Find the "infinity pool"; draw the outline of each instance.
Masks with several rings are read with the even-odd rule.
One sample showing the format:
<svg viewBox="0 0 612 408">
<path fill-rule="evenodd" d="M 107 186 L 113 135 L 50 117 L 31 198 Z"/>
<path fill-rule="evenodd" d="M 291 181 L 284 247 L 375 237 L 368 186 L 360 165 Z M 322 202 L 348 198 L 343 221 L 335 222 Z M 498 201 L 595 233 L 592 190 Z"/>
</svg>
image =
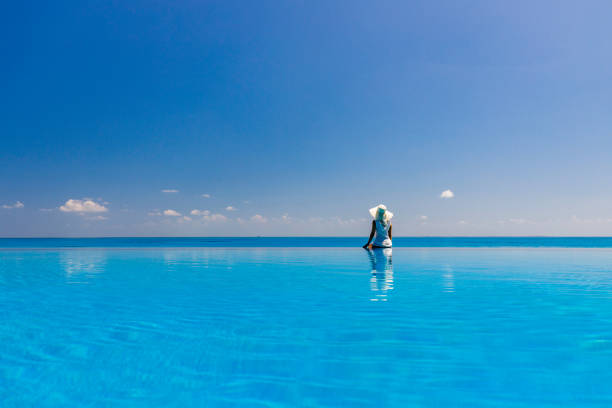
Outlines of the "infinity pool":
<svg viewBox="0 0 612 408">
<path fill-rule="evenodd" d="M 0 406 L 5 407 L 461 407 L 612 407 L 612 249 L 554 248 L 396 248 L 387 252 L 348 248 L 104 248 L 0 249 Z"/>
</svg>

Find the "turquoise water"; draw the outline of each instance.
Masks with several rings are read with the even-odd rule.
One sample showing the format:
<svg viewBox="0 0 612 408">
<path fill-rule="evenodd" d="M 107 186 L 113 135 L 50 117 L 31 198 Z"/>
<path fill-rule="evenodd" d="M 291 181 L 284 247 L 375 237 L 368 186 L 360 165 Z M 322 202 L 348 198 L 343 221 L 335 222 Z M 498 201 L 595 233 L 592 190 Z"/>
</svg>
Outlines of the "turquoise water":
<svg viewBox="0 0 612 408">
<path fill-rule="evenodd" d="M 189 247 L 183 244 L 111 245 L 16 245 L 5 240 L 0 255 L 0 407 L 341 407 L 560 407 L 612 407 L 612 249 L 600 248 L 471 247 L 447 248 L 396 247 L 390 252 L 371 252 L 358 248 L 237 245 L 233 247 Z"/>
</svg>

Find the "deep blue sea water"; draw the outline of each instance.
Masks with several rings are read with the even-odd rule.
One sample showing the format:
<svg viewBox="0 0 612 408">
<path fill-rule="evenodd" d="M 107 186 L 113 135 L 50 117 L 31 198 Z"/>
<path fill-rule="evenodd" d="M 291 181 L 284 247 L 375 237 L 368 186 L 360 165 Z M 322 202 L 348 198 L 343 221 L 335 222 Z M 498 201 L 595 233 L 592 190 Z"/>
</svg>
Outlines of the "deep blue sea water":
<svg viewBox="0 0 612 408">
<path fill-rule="evenodd" d="M 410 238 L 394 240 L 394 250 L 367 251 L 350 245 L 362 243 L 360 239 L 270 238 L 236 239 L 136 239 L 0 241 L 0 407 L 599 407 L 612 407 L 612 248 L 609 238 Z"/>
<path fill-rule="evenodd" d="M 5 247 L 43 248 L 52 247 L 358 247 L 364 244 L 366 240 L 362 237 L 178 237 L 126 237 L 124 238 L 0 238 L 0 248 Z M 612 237 L 394 237 L 393 242 L 394 247 L 586 247 L 612 248 Z"/>
</svg>

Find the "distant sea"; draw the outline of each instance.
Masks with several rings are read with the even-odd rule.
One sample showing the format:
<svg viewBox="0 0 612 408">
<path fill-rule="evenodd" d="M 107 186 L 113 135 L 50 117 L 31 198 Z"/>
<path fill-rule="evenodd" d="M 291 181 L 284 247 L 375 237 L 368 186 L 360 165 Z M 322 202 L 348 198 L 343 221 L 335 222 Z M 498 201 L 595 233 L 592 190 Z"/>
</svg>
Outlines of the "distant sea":
<svg viewBox="0 0 612 408">
<path fill-rule="evenodd" d="M 129 248 L 166 247 L 185 247 L 189 248 L 198 247 L 359 247 L 366 242 L 366 237 L 117 237 L 115 238 L 0 238 L 0 248 L 66 248 L 125 247 Z M 612 237 L 397 237 L 393 239 L 394 247 L 548 247 L 573 248 L 612 248 Z"/>
</svg>

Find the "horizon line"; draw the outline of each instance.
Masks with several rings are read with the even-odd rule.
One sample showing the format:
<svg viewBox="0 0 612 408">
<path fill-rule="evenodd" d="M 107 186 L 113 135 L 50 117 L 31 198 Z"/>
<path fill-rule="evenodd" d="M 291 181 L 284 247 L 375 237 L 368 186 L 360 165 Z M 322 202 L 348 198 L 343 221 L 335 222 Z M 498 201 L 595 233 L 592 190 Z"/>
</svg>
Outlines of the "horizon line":
<svg viewBox="0 0 612 408">
<path fill-rule="evenodd" d="M 312 235 L 294 235 L 280 236 L 272 235 L 268 236 L 260 235 L 205 236 L 146 236 L 54 236 L 0 237 L 0 239 L 135 239 L 150 238 L 148 239 L 164 238 L 168 238 L 219 239 L 244 238 L 337 238 L 341 239 L 352 238 L 364 238 L 364 236 L 334 236 Z M 397 236 L 393 239 L 408 238 L 612 238 L 612 233 L 609 235 L 423 235 Z"/>
</svg>

